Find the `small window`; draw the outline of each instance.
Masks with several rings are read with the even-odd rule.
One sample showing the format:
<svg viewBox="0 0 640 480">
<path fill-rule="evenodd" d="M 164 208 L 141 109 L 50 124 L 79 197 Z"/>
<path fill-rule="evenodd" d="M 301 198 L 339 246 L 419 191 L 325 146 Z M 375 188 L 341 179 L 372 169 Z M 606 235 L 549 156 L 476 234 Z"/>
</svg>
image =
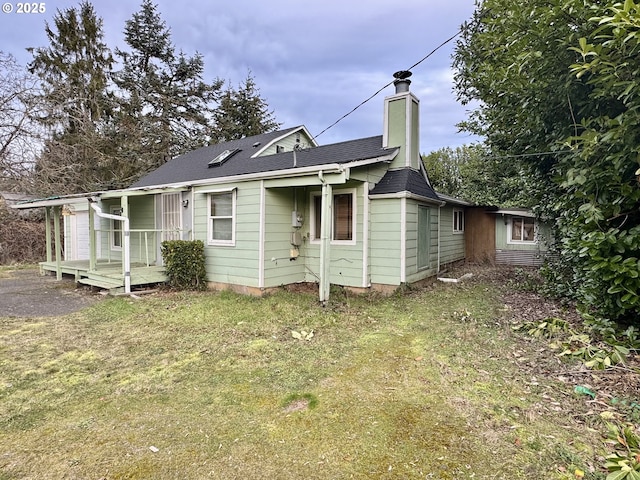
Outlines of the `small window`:
<svg viewBox="0 0 640 480">
<path fill-rule="evenodd" d="M 282 153 L 285 151 L 285 147 L 280 145 L 276 145 L 276 152 L 277 154 Z"/>
<path fill-rule="evenodd" d="M 114 250 L 122 250 L 122 221 L 120 220 L 111 219 L 111 248 Z M 111 214 L 116 215 L 122 215 L 122 209 L 118 207 L 112 207 L 110 210 Z"/>
<path fill-rule="evenodd" d="M 453 209 L 453 233 L 464 233 L 464 210 L 460 209 Z"/>
<path fill-rule="evenodd" d="M 333 242 L 340 243 L 355 243 L 355 238 L 356 212 L 355 191 L 339 191 L 333 194 L 333 208 L 332 229 L 331 238 Z M 312 197 L 312 204 L 311 221 L 312 229 L 311 236 L 312 240 L 319 241 L 321 233 L 322 198 L 320 194 L 314 194 Z"/>
<path fill-rule="evenodd" d="M 213 193 L 209 195 L 209 224 L 208 243 L 211 245 L 233 245 L 235 241 L 235 190 L 230 192 Z"/>
<path fill-rule="evenodd" d="M 209 168 L 213 167 L 220 166 L 234 155 L 240 151 L 240 149 L 233 149 L 229 150 L 225 150 L 208 163 Z"/>
<path fill-rule="evenodd" d="M 536 226 L 535 219 L 527 217 L 513 217 L 510 223 L 509 235 L 508 239 L 510 243 L 534 243 L 537 241 L 536 236 Z"/>
</svg>

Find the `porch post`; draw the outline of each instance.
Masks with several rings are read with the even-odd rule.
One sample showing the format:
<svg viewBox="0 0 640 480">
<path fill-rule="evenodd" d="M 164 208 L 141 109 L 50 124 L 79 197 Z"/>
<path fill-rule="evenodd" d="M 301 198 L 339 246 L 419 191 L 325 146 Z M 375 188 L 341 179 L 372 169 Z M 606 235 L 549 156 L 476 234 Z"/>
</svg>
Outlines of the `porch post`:
<svg viewBox="0 0 640 480">
<path fill-rule="evenodd" d="M 131 261 L 130 252 L 130 234 L 129 211 L 128 197 L 124 194 L 121 198 L 121 207 L 122 211 L 121 216 L 126 218 L 122 223 L 123 249 L 123 256 L 122 260 L 123 266 L 123 275 L 125 286 L 125 293 L 130 293 L 131 289 L 131 269 L 130 265 Z"/>
<path fill-rule="evenodd" d="M 51 233 L 51 211 L 50 211 L 52 207 L 45 207 L 45 218 L 46 240 L 46 260 L 49 264 L 52 260 L 52 256 Z"/>
<path fill-rule="evenodd" d="M 60 243 L 60 212 L 62 207 L 58 206 L 53 207 L 54 231 L 55 237 L 54 241 L 55 245 L 56 267 L 56 276 L 57 280 L 62 280 L 61 261 L 62 249 Z"/>
<path fill-rule="evenodd" d="M 323 183 L 322 188 L 321 216 L 320 249 L 320 272 L 319 299 L 321 303 L 325 304 L 329 300 L 330 286 L 330 252 L 331 234 L 332 212 L 332 205 L 333 201 L 332 188 L 331 184 Z"/>
<path fill-rule="evenodd" d="M 96 243 L 95 220 L 95 216 L 93 208 L 89 204 L 88 214 L 89 212 L 89 271 L 95 271 L 96 267 Z"/>
</svg>

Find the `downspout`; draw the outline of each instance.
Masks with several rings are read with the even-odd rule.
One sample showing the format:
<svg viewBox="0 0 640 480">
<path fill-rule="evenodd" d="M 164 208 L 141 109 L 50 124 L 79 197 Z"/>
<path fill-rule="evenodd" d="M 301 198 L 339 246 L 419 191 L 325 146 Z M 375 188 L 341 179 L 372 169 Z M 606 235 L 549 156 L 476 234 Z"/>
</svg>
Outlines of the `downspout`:
<svg viewBox="0 0 640 480">
<path fill-rule="evenodd" d="M 441 268 L 441 262 L 440 258 L 441 252 L 441 209 L 443 205 L 441 202 L 438 207 L 438 217 L 437 240 L 437 273 L 439 273 Z"/>
<path fill-rule="evenodd" d="M 123 225 L 123 269 L 125 284 L 125 294 L 131 294 L 131 278 L 130 255 L 130 231 L 129 218 L 125 216 L 103 213 L 100 207 L 95 202 L 95 200 L 90 199 L 90 205 L 99 217 L 114 220 L 121 221 Z"/>
</svg>

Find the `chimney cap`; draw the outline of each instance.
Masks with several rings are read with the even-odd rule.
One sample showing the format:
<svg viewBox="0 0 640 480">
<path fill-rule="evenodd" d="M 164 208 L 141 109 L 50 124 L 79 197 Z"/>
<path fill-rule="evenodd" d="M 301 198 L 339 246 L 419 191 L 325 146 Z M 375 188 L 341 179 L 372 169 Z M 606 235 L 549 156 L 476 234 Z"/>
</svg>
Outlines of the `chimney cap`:
<svg viewBox="0 0 640 480">
<path fill-rule="evenodd" d="M 406 70 L 402 70 L 402 71 L 395 72 L 393 75 L 394 78 L 398 80 L 403 80 L 407 79 L 412 76 L 412 72 Z"/>
</svg>

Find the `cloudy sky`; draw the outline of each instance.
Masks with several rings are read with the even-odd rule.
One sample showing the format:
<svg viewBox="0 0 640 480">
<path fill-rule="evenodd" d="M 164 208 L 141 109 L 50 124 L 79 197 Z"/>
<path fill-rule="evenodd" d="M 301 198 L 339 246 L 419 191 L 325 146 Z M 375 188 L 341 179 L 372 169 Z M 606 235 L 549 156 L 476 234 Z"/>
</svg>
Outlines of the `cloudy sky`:
<svg viewBox="0 0 640 480">
<path fill-rule="evenodd" d="M 458 31 L 461 24 L 471 17 L 475 0 L 309 0 L 296 2 L 289 0 L 156 0 L 161 16 L 171 30 L 174 45 L 189 55 L 199 52 L 204 56 L 207 81 L 220 78 L 236 86 L 251 72 L 262 94 L 284 128 L 304 124 L 313 135 L 317 135 L 392 80 L 393 72 L 409 68 Z M 425 153 L 447 146 L 454 147 L 479 140 L 457 130 L 456 124 L 466 118 L 466 108 L 457 103 L 453 91 L 451 60 L 455 42 L 451 42 L 413 69 L 411 90 L 421 99 L 421 151 Z M 17 13 L 19 2 L 0 0 L 4 14 L 0 12 L 0 50 L 12 54 L 24 65 L 31 59 L 25 48 L 46 46 L 45 21 L 51 21 L 57 10 L 78 6 L 79 0 L 49 0 L 42 3 L 45 13 Z M 382 134 L 383 96 L 393 94 L 393 86 L 389 86 L 374 98 L 316 139 L 323 144 Z M 104 22 L 105 39 L 110 48 L 124 48 L 123 35 L 124 24 L 140 7 L 140 1 L 93 0 L 94 9 Z"/>
</svg>

